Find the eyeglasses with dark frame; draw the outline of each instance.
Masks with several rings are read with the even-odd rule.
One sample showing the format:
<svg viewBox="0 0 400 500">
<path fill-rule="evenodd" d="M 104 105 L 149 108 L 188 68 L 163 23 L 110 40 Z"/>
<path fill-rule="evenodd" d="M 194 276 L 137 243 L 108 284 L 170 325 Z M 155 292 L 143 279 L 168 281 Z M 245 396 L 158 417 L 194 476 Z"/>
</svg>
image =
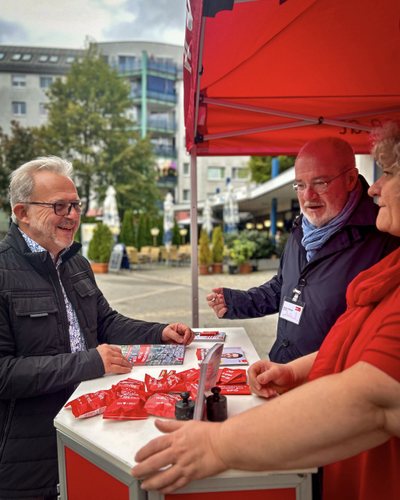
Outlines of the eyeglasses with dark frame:
<svg viewBox="0 0 400 500">
<path fill-rule="evenodd" d="M 325 181 L 315 181 L 308 185 L 310 186 L 315 193 L 320 194 L 324 194 L 328 190 L 330 183 L 344 174 L 355 168 L 354 166 L 348 169 L 347 169 L 330 179 Z M 300 193 L 304 192 L 307 188 L 307 184 L 300 182 L 295 182 L 292 186 L 295 191 Z"/>
<path fill-rule="evenodd" d="M 64 202 L 60 202 L 62 201 L 52 203 L 48 202 L 29 202 L 25 201 L 21 203 L 32 205 L 37 205 L 46 207 L 50 208 L 51 206 L 53 209 L 55 214 L 59 216 L 65 216 L 70 214 L 73 207 L 77 214 L 80 214 L 82 210 L 82 201 Z"/>
</svg>

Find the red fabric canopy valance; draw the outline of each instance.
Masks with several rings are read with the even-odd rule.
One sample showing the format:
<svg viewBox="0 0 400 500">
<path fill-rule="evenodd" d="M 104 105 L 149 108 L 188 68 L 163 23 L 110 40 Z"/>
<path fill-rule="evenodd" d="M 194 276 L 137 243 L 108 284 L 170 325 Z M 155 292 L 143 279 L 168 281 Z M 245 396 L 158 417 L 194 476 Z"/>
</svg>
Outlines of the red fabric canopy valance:
<svg viewBox="0 0 400 500">
<path fill-rule="evenodd" d="M 356 153 L 368 153 L 368 130 L 387 119 L 400 119 L 400 2 L 396 0 L 281 0 L 187 0 L 187 18 L 184 65 L 186 144 L 189 152 L 195 151 L 198 156 L 217 155 L 258 155 L 295 154 L 307 140 L 321 136 L 336 135 L 350 141 Z"/>
</svg>

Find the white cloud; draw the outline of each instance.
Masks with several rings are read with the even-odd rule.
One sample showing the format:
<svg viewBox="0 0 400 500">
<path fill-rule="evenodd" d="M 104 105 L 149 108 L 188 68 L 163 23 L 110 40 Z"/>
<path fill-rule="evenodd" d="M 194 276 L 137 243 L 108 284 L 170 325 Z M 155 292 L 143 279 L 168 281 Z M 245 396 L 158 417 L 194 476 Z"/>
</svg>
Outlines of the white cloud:
<svg viewBox="0 0 400 500">
<path fill-rule="evenodd" d="M 155 41 L 166 41 L 172 43 L 183 43 L 182 31 L 175 26 L 164 25 L 169 21 L 165 11 L 165 4 L 156 0 L 148 0 L 144 3 L 140 0 L 131 1 L 123 0 L 17 0 L 1 0 L 0 21 L 0 43 L 7 44 L 83 48 L 86 35 L 100 42 L 118 40 L 120 35 L 127 39 L 151 39 Z M 141 19 L 144 9 L 148 10 L 153 15 L 159 13 L 163 16 L 164 23 L 163 27 L 150 26 Z M 184 6 L 184 0 L 178 0 L 179 12 Z M 172 16 L 171 23 L 176 24 L 176 16 Z M 7 26 L 7 30 L 1 30 L 2 23 Z M 123 30 L 118 29 L 123 26 Z"/>
</svg>

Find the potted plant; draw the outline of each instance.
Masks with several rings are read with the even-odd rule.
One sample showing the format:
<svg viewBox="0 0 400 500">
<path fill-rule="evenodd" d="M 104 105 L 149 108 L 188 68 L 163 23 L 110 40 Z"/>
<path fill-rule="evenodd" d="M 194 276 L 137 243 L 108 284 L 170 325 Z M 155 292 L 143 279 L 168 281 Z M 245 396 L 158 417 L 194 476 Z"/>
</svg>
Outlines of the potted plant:
<svg viewBox="0 0 400 500">
<path fill-rule="evenodd" d="M 250 263 L 250 260 L 254 253 L 256 248 L 256 244 L 252 241 L 238 238 L 239 239 L 234 240 L 232 247 L 230 250 L 230 257 L 236 266 L 237 265 L 239 268 L 239 273 L 249 273 L 252 271 L 252 267 Z"/>
<path fill-rule="evenodd" d="M 212 235 L 212 251 L 213 273 L 222 273 L 223 269 L 224 247 L 224 242 L 222 230 L 220 226 L 216 226 L 213 230 Z"/>
<path fill-rule="evenodd" d="M 203 228 L 200 233 L 199 246 L 199 273 L 204 275 L 205 274 L 210 274 L 209 269 L 211 264 L 212 258 L 209 239 L 207 232 Z"/>
<path fill-rule="evenodd" d="M 90 241 L 88 249 L 88 257 L 91 262 L 93 272 L 100 273 L 104 273 L 108 272 L 108 265 L 114 244 L 114 237 L 109 227 L 100 222 L 94 230 L 92 239 Z"/>
<path fill-rule="evenodd" d="M 240 237 L 252 241 L 256 244 L 256 248 L 252 256 L 251 261 L 253 271 L 257 271 L 261 260 L 263 264 L 268 259 L 274 256 L 275 248 L 274 244 L 269 237 L 268 232 L 253 230 L 248 231 L 243 231 L 240 235 Z"/>
</svg>

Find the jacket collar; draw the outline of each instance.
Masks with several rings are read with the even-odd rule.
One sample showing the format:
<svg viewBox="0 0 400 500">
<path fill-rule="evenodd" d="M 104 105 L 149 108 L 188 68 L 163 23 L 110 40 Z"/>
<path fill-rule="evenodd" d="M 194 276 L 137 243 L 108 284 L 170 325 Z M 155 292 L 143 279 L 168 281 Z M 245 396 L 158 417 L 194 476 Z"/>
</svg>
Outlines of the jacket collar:
<svg viewBox="0 0 400 500">
<path fill-rule="evenodd" d="M 4 242 L 8 244 L 30 261 L 34 265 L 43 265 L 47 262 L 53 262 L 48 251 L 38 252 L 31 252 L 22 235 L 17 225 L 13 222 L 12 222 Z M 62 256 L 62 261 L 63 263 L 78 253 L 81 247 L 81 243 L 73 242 L 70 248 Z"/>
</svg>

